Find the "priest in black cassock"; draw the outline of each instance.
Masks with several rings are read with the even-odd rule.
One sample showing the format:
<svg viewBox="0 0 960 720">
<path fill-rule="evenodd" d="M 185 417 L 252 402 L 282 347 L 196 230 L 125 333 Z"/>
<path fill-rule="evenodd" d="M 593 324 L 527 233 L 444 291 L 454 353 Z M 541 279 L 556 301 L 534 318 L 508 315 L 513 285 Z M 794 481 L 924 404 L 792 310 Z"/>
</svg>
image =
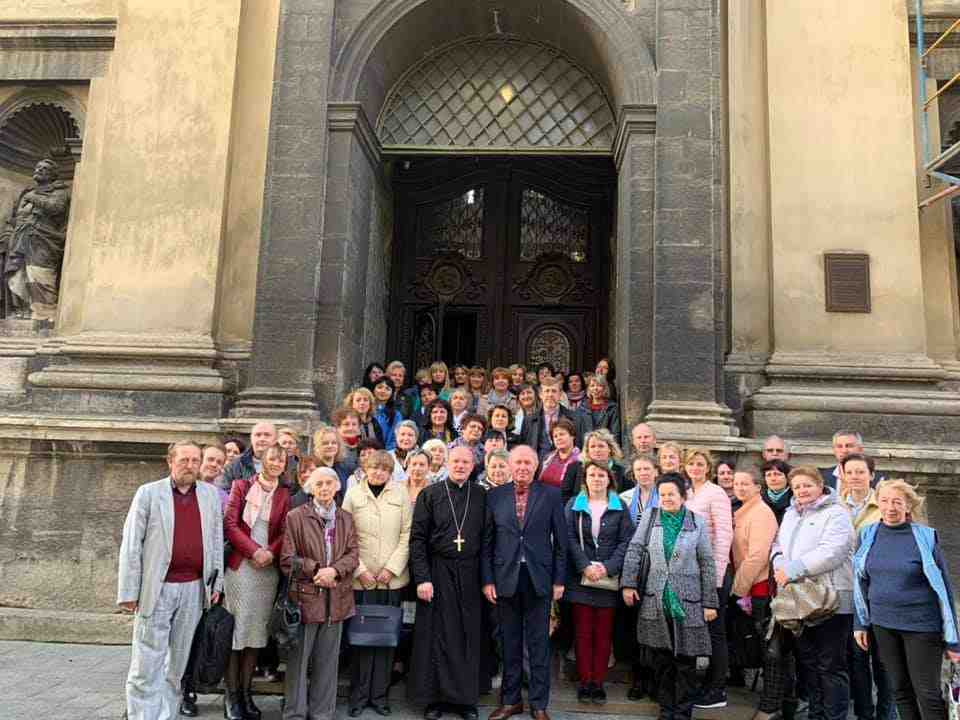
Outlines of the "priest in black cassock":
<svg viewBox="0 0 960 720">
<path fill-rule="evenodd" d="M 450 450 L 448 461 L 449 478 L 422 490 L 415 505 L 410 544 L 410 565 L 418 597 L 414 633 L 411 671 L 408 675 L 408 696 L 413 703 L 426 706 L 424 717 L 428 720 L 438 720 L 445 711 L 456 713 L 466 720 L 477 720 L 477 703 L 479 696 L 479 663 L 482 649 L 486 647 L 482 635 L 483 599 L 480 580 L 480 562 L 486 511 L 486 494 L 481 487 L 468 480 L 475 465 L 473 451 L 466 446 Z"/>
</svg>

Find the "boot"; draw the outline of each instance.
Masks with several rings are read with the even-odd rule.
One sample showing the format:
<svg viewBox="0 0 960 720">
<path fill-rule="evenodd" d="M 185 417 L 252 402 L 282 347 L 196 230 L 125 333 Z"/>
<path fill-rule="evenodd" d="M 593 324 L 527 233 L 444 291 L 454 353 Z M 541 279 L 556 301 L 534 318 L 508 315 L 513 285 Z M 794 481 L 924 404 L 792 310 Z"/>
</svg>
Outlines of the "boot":
<svg viewBox="0 0 960 720">
<path fill-rule="evenodd" d="M 246 720 L 260 720 L 262 714 L 259 708 L 254 703 L 251 690 L 249 687 L 241 692 L 241 701 L 243 716 Z"/>
<path fill-rule="evenodd" d="M 224 718 L 227 720 L 247 720 L 244 714 L 242 701 L 243 697 L 242 692 L 234 692 L 227 689 L 224 694 Z"/>
<path fill-rule="evenodd" d="M 782 703 L 782 716 L 783 720 L 795 720 L 799 703 L 797 700 L 785 700 Z"/>
</svg>

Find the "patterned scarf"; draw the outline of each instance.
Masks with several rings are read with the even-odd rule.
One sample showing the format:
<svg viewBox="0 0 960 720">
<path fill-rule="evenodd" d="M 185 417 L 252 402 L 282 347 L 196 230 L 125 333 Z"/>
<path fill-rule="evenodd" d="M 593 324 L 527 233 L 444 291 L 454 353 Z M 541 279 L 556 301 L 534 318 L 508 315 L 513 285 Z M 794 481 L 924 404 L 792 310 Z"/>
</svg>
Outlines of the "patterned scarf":
<svg viewBox="0 0 960 720">
<path fill-rule="evenodd" d="M 277 480 L 269 484 L 261 474 L 251 484 L 245 498 L 245 504 L 242 516 L 243 521 L 252 530 L 259 517 L 264 517 L 268 522 L 272 511 L 272 503 L 274 492 L 278 486 Z"/>
<path fill-rule="evenodd" d="M 676 514 L 665 511 L 661 506 L 660 518 L 663 529 L 663 541 L 664 555 L 668 565 L 673 554 L 676 542 L 682 529 L 685 516 L 685 508 L 681 508 Z M 677 621 L 682 621 L 686 618 L 683 607 L 678 597 L 667 581 L 664 590 L 662 600 L 665 614 Z"/>
</svg>

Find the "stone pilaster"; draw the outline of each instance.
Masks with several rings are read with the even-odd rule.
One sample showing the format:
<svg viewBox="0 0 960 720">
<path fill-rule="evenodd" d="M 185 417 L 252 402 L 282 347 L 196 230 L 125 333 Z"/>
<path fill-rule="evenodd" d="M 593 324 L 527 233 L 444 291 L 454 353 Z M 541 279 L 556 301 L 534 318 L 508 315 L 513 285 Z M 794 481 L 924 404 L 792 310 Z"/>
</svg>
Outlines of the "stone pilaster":
<svg viewBox="0 0 960 720">
<path fill-rule="evenodd" d="M 232 414 L 238 418 L 265 417 L 309 418 L 317 412 L 315 393 L 315 345 L 318 319 L 317 298 L 328 280 L 314 270 L 321 262 L 325 192 L 346 192 L 327 183 L 328 140 L 326 114 L 331 50 L 334 33 L 334 9 L 332 0 L 319 0 L 310 3 L 286 0 L 281 4 L 274 82 L 255 311 L 253 347 L 247 387 L 241 392 Z"/>
<path fill-rule="evenodd" d="M 712 1 L 666 0 L 659 4 L 657 121 L 656 144 L 656 206 L 653 257 L 653 399 L 646 418 L 664 436 L 729 437 L 738 433 L 730 410 L 722 402 L 720 366 L 726 332 L 723 257 L 724 227 L 724 180 L 722 148 L 719 8 Z"/>
</svg>

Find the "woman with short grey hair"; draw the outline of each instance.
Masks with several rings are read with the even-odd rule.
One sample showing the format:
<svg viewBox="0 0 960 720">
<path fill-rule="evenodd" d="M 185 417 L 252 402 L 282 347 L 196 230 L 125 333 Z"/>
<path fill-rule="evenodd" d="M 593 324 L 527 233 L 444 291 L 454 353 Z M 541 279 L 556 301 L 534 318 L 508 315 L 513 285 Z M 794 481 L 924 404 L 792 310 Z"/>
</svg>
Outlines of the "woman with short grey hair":
<svg viewBox="0 0 960 720">
<path fill-rule="evenodd" d="M 696 657 L 711 656 L 711 642 L 708 626 L 717 616 L 716 568 L 706 519 L 685 508 L 686 484 L 681 475 L 670 473 L 662 476 L 657 483 L 660 506 L 644 514 L 628 547 L 621 577 L 622 597 L 628 606 L 639 605 L 637 628 L 638 643 L 653 652 L 655 669 L 654 693 L 663 717 L 688 720 L 692 714 L 694 699 L 689 691 L 696 686 Z M 640 561 L 645 546 L 649 554 L 649 571 L 644 583 L 638 578 Z"/>
</svg>

